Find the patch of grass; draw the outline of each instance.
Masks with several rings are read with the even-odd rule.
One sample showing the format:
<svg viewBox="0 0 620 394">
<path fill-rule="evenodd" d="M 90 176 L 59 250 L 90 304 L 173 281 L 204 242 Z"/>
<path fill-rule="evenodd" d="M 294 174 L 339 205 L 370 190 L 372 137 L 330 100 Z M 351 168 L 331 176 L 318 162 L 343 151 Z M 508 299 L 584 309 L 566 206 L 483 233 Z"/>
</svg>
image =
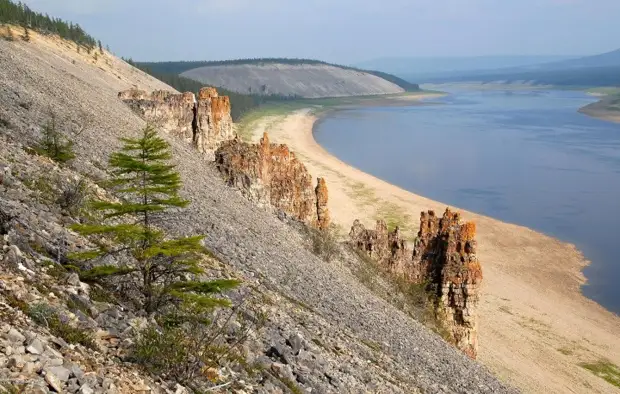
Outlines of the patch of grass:
<svg viewBox="0 0 620 394">
<path fill-rule="evenodd" d="M 243 115 L 237 124 L 237 133 L 241 139 L 247 142 L 251 141 L 253 129 L 256 123 L 262 120 L 263 118 L 271 116 L 277 116 L 282 117 L 307 106 L 301 102 L 292 101 L 290 102 L 272 103 L 263 105 Z"/>
<path fill-rule="evenodd" d="M 316 313 L 314 309 L 308 305 L 299 300 L 298 300 L 283 293 L 280 293 L 280 295 L 295 305 L 296 305 L 313 313 Z"/>
<path fill-rule="evenodd" d="M 339 231 L 338 227 L 335 225 L 330 225 L 327 229 L 321 230 L 308 227 L 309 234 L 312 245 L 312 251 L 313 253 L 327 262 L 331 262 L 333 258 L 337 256 L 339 251 L 338 235 Z"/>
<path fill-rule="evenodd" d="M 29 308 L 29 304 L 26 302 L 18 299 L 11 293 L 5 293 L 4 296 L 8 305 L 13 308 L 21 310 L 24 313 L 28 314 Z"/>
<path fill-rule="evenodd" d="M 620 388 L 620 368 L 616 365 L 607 360 L 600 360 L 593 363 L 584 363 L 578 364 L 583 368 L 591 372 L 595 375 L 603 379 L 612 385 L 616 387 Z"/>
<path fill-rule="evenodd" d="M 296 383 L 290 379 L 285 377 L 276 376 L 290 391 L 291 393 L 296 394 L 303 394 L 302 390 L 298 387 Z"/>
<path fill-rule="evenodd" d="M 23 389 L 18 387 L 18 386 L 11 384 L 7 385 L 0 386 L 0 394 L 15 394 L 24 393 Z"/>
<path fill-rule="evenodd" d="M 92 285 L 90 291 L 90 298 L 92 301 L 105 303 L 112 304 L 116 302 L 116 300 L 113 294 L 105 289 L 101 287 Z"/>
<path fill-rule="evenodd" d="M 498 308 L 499 310 L 500 311 L 510 315 L 514 315 L 514 314 L 510 309 L 509 307 L 505 306 L 501 306 Z"/>
<path fill-rule="evenodd" d="M 52 307 L 44 303 L 39 303 L 29 307 L 27 313 L 34 322 L 40 325 L 47 327 L 52 335 L 59 337 L 72 344 L 80 344 L 95 351 L 97 348 L 94 338 L 90 332 L 74 327 Z"/>
<path fill-rule="evenodd" d="M 389 231 L 393 231 L 398 226 L 402 232 L 410 232 L 412 229 L 411 224 L 413 220 L 412 216 L 408 213 L 406 209 L 395 203 L 387 202 L 380 205 L 377 211 L 377 219 L 381 219 L 385 220 Z"/>
<path fill-rule="evenodd" d="M 54 278 L 58 280 L 63 280 L 68 273 L 68 271 L 60 264 L 51 263 L 47 268 L 47 274 Z"/>
<path fill-rule="evenodd" d="M 567 347 L 563 347 L 556 350 L 559 350 L 557 351 L 564 355 L 569 356 L 574 354 L 573 350 Z"/>
<path fill-rule="evenodd" d="M 38 178 L 30 179 L 26 179 L 22 181 L 25 186 L 36 193 L 38 198 L 45 202 L 49 203 L 53 203 L 58 198 L 54 183 L 49 176 L 39 176 Z"/>
<path fill-rule="evenodd" d="M 86 305 L 78 300 L 72 298 L 68 298 L 66 303 L 67 307 L 71 312 L 75 313 L 78 311 L 82 312 L 85 316 L 91 316 L 91 313 L 87 305 Z"/>
<path fill-rule="evenodd" d="M 359 202 L 361 206 L 371 206 L 381 201 L 375 195 L 374 191 L 370 188 L 366 186 L 363 182 L 352 182 L 348 183 L 349 189 L 347 192 L 348 196 Z"/>
<path fill-rule="evenodd" d="M 324 349 L 326 349 L 326 346 L 317 338 L 313 338 L 310 340 L 318 346 Z"/>
<path fill-rule="evenodd" d="M 381 351 L 381 345 L 378 343 L 370 340 L 362 339 L 361 342 L 365 345 L 371 349 L 375 351 Z"/>
</svg>

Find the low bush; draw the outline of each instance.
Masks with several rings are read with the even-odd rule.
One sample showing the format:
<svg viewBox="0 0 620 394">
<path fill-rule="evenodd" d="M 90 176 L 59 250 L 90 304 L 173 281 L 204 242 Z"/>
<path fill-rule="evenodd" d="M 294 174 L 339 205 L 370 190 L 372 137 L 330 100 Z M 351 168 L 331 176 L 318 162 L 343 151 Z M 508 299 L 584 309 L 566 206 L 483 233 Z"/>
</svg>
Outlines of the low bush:
<svg viewBox="0 0 620 394">
<path fill-rule="evenodd" d="M 61 164 L 67 162 L 75 157 L 73 150 L 73 142 L 64 136 L 59 129 L 58 123 L 55 115 L 51 112 L 50 119 L 43 127 L 42 136 L 34 150 L 40 155 L 45 156 Z"/>
<path fill-rule="evenodd" d="M 235 309 L 226 314 L 220 314 L 216 317 L 199 306 L 185 306 L 165 315 L 160 315 L 157 319 L 157 324 L 151 325 L 138 332 L 130 358 L 152 374 L 174 380 L 198 393 L 216 383 L 219 378 L 217 371 L 221 364 L 243 364 L 245 361 L 240 349 L 252 329 L 258 329 L 264 322 L 264 316 L 252 312 L 256 319 L 243 319 L 242 314 Z M 237 322 L 233 330 L 230 323 L 233 316 Z"/>
<path fill-rule="evenodd" d="M 83 179 L 78 180 L 80 181 L 68 183 L 62 186 L 61 193 L 57 200 L 57 202 L 61 208 L 71 214 L 77 214 L 81 211 L 88 196 L 88 189 L 86 181 Z"/>
<path fill-rule="evenodd" d="M 67 318 L 59 314 L 56 309 L 44 303 L 38 303 L 27 308 L 27 313 L 32 320 L 39 325 L 46 326 L 49 330 L 51 334 L 64 339 L 67 343 L 74 344 L 80 344 L 91 349 L 98 349 L 93 336 L 90 332 L 75 327 L 70 324 Z"/>
<path fill-rule="evenodd" d="M 327 262 L 331 262 L 338 254 L 339 250 L 338 233 L 338 229 L 335 225 L 331 225 L 326 229 L 322 230 L 311 228 L 309 228 L 309 233 L 312 246 L 312 250 L 314 254 L 320 257 Z"/>
</svg>

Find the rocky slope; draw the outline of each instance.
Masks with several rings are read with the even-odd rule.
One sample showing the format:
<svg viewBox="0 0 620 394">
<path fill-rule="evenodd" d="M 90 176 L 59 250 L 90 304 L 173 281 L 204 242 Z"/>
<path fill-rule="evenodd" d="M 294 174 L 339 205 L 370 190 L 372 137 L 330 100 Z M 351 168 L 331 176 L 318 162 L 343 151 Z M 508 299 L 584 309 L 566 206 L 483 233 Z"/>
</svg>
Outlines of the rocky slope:
<svg viewBox="0 0 620 394">
<path fill-rule="evenodd" d="M 247 64 L 245 65 L 222 65 L 201 67 L 183 72 L 182 76 L 199 81 L 212 86 L 217 86 L 237 92 L 242 93 L 277 94 L 287 96 L 296 96 L 308 98 L 354 96 L 400 93 L 405 90 L 393 83 L 374 75 L 359 71 L 347 69 L 329 65 L 311 64 L 265 64 L 259 65 Z"/>
<path fill-rule="evenodd" d="M 145 122 L 118 98 L 118 92 L 133 88 L 144 90 L 171 90 L 108 54 L 95 59 L 85 53 L 77 53 L 73 45 L 34 34 L 30 43 L 0 41 L 0 163 L 3 173 L 0 195 L 3 241 L 0 275 L 3 279 L 2 319 L 0 373 L 13 382 L 29 382 L 38 387 L 36 392 L 141 392 L 125 382 L 138 383 L 143 392 L 183 392 L 183 388 L 147 375 L 123 358 L 133 322 L 144 318 L 119 302 L 97 303 L 91 290 L 68 276 L 52 277 L 47 267 L 56 264 L 55 252 L 69 244 L 85 242 L 66 230 L 67 216 L 53 197 L 46 200 L 40 194 L 58 195 L 64 182 L 84 179 L 91 184 L 103 177 L 108 155 L 119 147 L 118 136 L 135 136 Z M 220 391 L 271 393 L 277 392 L 490 393 L 513 392 L 479 365 L 360 283 L 353 272 L 361 264 L 356 254 L 341 246 L 338 258 L 329 264 L 310 252 L 304 227 L 257 208 L 236 190 L 225 185 L 218 170 L 186 140 L 166 133 L 184 183 L 183 195 L 192 200 L 192 205 L 167 224 L 174 234 L 207 234 L 205 243 L 221 263 L 215 275 L 241 277 L 246 284 L 240 291 L 260 300 L 258 306 L 267 316 L 264 326 L 254 328 L 244 348 L 245 363 L 256 368 L 224 367 L 217 372 L 225 386 Z M 49 117 L 49 110 L 54 111 L 72 133 L 78 158 L 64 169 L 25 151 L 40 134 L 40 127 Z M 36 323 L 24 305 L 35 301 L 50 305 L 74 327 L 84 323 L 95 336 L 95 350 L 84 350 L 81 345 L 65 345 L 47 327 Z M 76 292 L 92 316 L 80 316 L 66 301 Z M 39 233 L 45 236 L 38 246 L 31 245 Z M 37 291 L 35 282 L 49 286 Z"/>
</svg>

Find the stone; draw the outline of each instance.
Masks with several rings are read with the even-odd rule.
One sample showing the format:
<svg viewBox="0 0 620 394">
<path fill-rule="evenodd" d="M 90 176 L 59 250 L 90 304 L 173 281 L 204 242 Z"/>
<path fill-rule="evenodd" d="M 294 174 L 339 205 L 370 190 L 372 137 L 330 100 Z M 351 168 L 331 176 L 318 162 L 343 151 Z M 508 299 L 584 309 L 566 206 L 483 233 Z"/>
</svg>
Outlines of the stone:
<svg viewBox="0 0 620 394">
<path fill-rule="evenodd" d="M 267 133 L 265 133 L 258 144 L 251 144 L 235 140 L 225 144 L 215 152 L 215 161 L 218 169 L 222 174 L 228 185 L 236 187 L 250 200 L 262 206 L 270 206 L 296 219 L 321 228 L 329 227 L 329 213 L 327 209 L 327 188 L 324 180 L 319 179 L 319 184 L 315 189 L 312 185 L 312 178 L 304 165 L 286 145 L 271 144 Z M 319 194 L 320 201 L 316 200 Z"/>
<path fill-rule="evenodd" d="M 328 205 L 328 191 L 326 183 L 324 178 L 317 178 L 317 185 L 315 189 L 316 203 L 317 220 L 316 227 L 321 230 L 324 230 L 328 228 L 331 222 L 331 220 Z"/>
<path fill-rule="evenodd" d="M 211 87 L 206 87 L 201 89 L 197 97 L 189 92 L 178 94 L 166 91 L 155 91 L 151 93 L 133 89 L 119 93 L 118 97 L 129 105 L 131 109 L 147 121 L 156 125 L 166 132 L 190 142 L 202 153 L 211 153 L 225 142 L 235 137 L 231 113 L 230 99 L 226 96 L 219 96 L 216 89 Z"/>
<path fill-rule="evenodd" d="M 49 387 L 56 391 L 56 392 L 61 393 L 63 385 L 59 378 L 52 373 L 48 372 L 47 372 L 44 377 L 46 382 L 48 383 Z"/>
<path fill-rule="evenodd" d="M 78 394 L 94 394 L 94 390 L 87 384 L 83 384 L 80 388 L 78 392 Z"/>
<path fill-rule="evenodd" d="M 438 316 L 449 333 L 454 345 L 472 358 L 476 358 L 478 345 L 477 337 L 478 329 L 478 308 L 482 277 L 482 269 L 475 252 L 477 246 L 475 241 L 476 227 L 472 222 L 462 223 L 459 214 L 446 209 L 442 218 L 438 220 L 432 211 L 421 214 L 421 223 L 418 237 L 419 241 L 414 250 L 413 259 L 414 265 L 420 266 L 420 274 L 431 282 L 436 284 L 436 294 L 439 305 L 437 306 Z"/>
<path fill-rule="evenodd" d="M 366 229 L 360 221 L 356 220 L 353 225 L 349 234 L 352 245 L 359 250 L 363 252 L 376 261 L 387 271 L 397 276 L 409 278 L 411 275 L 410 263 L 411 259 L 410 251 L 401 235 L 399 227 L 390 232 L 385 221 L 379 219 L 376 223 L 375 229 Z"/>
<path fill-rule="evenodd" d="M 29 375 L 34 374 L 37 370 L 37 365 L 33 362 L 26 362 L 24 366 L 21 371 L 23 373 Z"/>
<path fill-rule="evenodd" d="M 303 347 L 303 337 L 300 336 L 302 335 L 296 334 L 292 334 L 287 341 L 287 343 L 292 349 L 294 355 L 298 355 L 301 350 Z"/>
<path fill-rule="evenodd" d="M 11 342 L 15 344 L 20 344 L 20 345 L 24 343 L 26 339 L 25 336 L 20 333 L 20 332 L 13 328 L 12 327 L 6 335 L 5 333 L 5 338 L 9 340 Z"/>
<path fill-rule="evenodd" d="M 45 370 L 46 373 L 50 373 L 56 376 L 61 382 L 67 382 L 71 375 L 71 371 L 63 366 L 61 364 L 60 366 L 56 366 L 46 367 Z"/>
<path fill-rule="evenodd" d="M 81 282 L 77 273 L 73 272 L 69 274 L 66 280 L 67 284 L 68 284 L 75 287 L 80 287 L 81 283 Z"/>
<path fill-rule="evenodd" d="M 84 375 L 84 373 L 82 369 L 77 365 L 75 364 L 71 364 L 69 369 L 70 369 L 72 376 L 73 376 L 79 380 L 83 379 Z"/>
<path fill-rule="evenodd" d="M 219 96 L 215 88 L 205 87 L 200 90 L 196 106 L 195 128 L 193 142 L 200 152 L 204 152 L 213 151 L 227 141 L 232 140 L 235 136 L 231 114 L 230 98 L 226 96 Z"/>
<path fill-rule="evenodd" d="M 449 339 L 459 349 L 472 358 L 476 358 L 477 354 L 478 309 L 482 270 L 475 253 L 477 245 L 475 240 L 476 226 L 473 222 L 462 223 L 459 214 L 447 209 L 440 219 L 433 211 L 421 212 L 419 230 L 412 253 L 402 237 L 398 227 L 389 232 L 385 221 L 378 221 L 374 230 L 367 229 L 356 219 L 349 234 L 353 246 L 365 253 L 383 267 L 387 272 L 416 284 L 427 284 L 427 289 L 433 292 L 436 299 L 435 314 L 450 335 Z"/>
<path fill-rule="evenodd" d="M 36 338 L 31 341 L 31 343 L 26 347 L 26 351 L 31 354 L 35 354 L 38 355 L 43 354 L 44 350 L 44 345 L 40 339 Z"/>
<path fill-rule="evenodd" d="M 22 356 L 17 355 L 15 356 L 11 356 L 8 360 L 7 364 L 7 368 L 11 369 L 13 371 L 21 371 L 24 367 L 26 363 L 23 358 Z"/>
</svg>

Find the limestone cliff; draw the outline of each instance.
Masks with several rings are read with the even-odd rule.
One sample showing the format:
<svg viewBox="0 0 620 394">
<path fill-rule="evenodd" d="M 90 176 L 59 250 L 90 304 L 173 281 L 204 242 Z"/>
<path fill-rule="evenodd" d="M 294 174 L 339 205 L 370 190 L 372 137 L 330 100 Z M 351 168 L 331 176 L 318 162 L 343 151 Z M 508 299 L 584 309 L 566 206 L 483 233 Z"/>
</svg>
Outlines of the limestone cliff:
<svg viewBox="0 0 620 394">
<path fill-rule="evenodd" d="M 219 170 L 224 176 L 229 185 L 238 187 L 249 199 L 262 205 L 269 205 L 302 221 L 313 225 L 319 228 L 325 228 L 329 226 L 329 212 L 327 206 L 327 188 L 324 180 L 319 178 L 317 188 L 312 187 L 312 178 L 305 167 L 284 144 L 271 144 L 266 132 L 258 144 L 250 144 L 237 140 L 227 143 L 216 151 L 215 158 L 216 164 Z"/>
<path fill-rule="evenodd" d="M 160 90 L 150 93 L 134 89 L 120 92 L 118 96 L 146 121 L 156 124 L 163 130 L 193 143 L 198 150 L 203 153 L 212 152 L 225 142 L 234 138 L 234 134 L 229 97 L 225 96 L 220 97 L 215 88 L 206 87 L 200 90 L 198 98 L 192 93 L 188 92 L 180 94 Z"/>
<path fill-rule="evenodd" d="M 446 209 L 442 218 L 437 217 L 433 211 L 421 212 L 420 228 L 412 253 L 401 236 L 399 229 L 389 232 L 384 221 L 378 221 L 375 230 L 366 229 L 358 220 L 354 222 L 350 235 L 353 245 L 366 253 L 375 260 L 388 272 L 401 277 L 413 283 L 426 284 L 428 289 L 436 298 L 436 313 L 438 318 L 449 333 L 451 339 L 456 346 L 472 358 L 477 358 L 477 312 L 482 274 L 481 266 L 476 256 L 475 223 L 461 223 L 459 214 Z"/>
</svg>

